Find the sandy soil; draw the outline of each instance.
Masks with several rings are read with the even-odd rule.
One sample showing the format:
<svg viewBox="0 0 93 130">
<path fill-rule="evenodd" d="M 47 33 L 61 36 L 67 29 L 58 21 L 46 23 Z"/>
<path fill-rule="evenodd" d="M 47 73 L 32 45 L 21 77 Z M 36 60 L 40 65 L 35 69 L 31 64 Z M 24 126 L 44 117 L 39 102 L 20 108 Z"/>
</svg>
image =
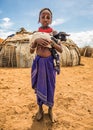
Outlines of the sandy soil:
<svg viewBox="0 0 93 130">
<path fill-rule="evenodd" d="M 48 107 L 44 106 L 44 118 L 40 122 L 36 121 L 35 116 L 34 116 L 37 111 L 36 97 L 33 90 L 32 90 L 30 82 L 30 68 L 21 69 L 13 68 L 0 68 L 0 130 L 93 130 L 93 58 L 88 58 L 82 57 L 81 59 L 81 63 L 85 65 L 84 66 L 80 65 L 81 66 L 69 67 L 62 67 L 60 76 L 58 74 L 56 81 L 57 81 L 56 85 L 55 98 L 54 113 L 55 113 L 57 117 L 57 121 L 53 124 L 50 120 L 47 113 L 47 108 Z"/>
</svg>

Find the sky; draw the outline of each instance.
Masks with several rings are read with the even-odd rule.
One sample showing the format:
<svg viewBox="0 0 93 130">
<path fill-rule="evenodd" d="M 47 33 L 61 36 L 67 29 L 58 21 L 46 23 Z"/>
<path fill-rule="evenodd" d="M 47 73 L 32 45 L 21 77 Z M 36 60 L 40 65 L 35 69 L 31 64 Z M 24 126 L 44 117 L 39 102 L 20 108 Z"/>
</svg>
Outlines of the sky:
<svg viewBox="0 0 93 130">
<path fill-rule="evenodd" d="M 93 46 L 93 0 L 0 0 L 0 38 L 6 39 L 8 35 L 15 34 L 15 33 L 20 30 L 21 27 L 24 27 L 27 31 L 31 31 L 32 32 L 37 30 L 39 26 L 42 26 L 38 22 L 39 13 L 42 8 L 50 8 L 53 14 L 52 24 L 50 26 L 55 30 L 58 32 L 62 31 L 70 34 L 69 38 L 73 40 L 79 47 L 89 46 Z"/>
</svg>

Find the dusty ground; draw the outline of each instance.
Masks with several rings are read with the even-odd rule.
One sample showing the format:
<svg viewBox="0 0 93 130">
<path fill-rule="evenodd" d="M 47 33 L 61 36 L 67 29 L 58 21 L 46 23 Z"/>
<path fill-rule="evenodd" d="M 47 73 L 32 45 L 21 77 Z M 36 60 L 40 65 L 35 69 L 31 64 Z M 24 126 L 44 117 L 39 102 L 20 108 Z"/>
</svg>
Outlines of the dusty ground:
<svg viewBox="0 0 93 130">
<path fill-rule="evenodd" d="M 47 114 L 47 108 L 45 105 L 44 108 L 45 114 L 43 120 L 39 122 L 36 121 L 34 116 L 37 111 L 36 97 L 35 96 L 34 92 L 31 88 L 30 81 L 30 68 L 23 69 L 11 68 L 0 68 L 0 130 L 93 130 L 93 58 L 88 58 L 82 57 L 81 59 L 81 63 L 85 65 L 83 66 L 69 67 L 62 67 L 61 72 L 61 73 L 57 78 L 55 97 L 55 100 L 54 111 L 57 117 L 57 122 L 53 124 L 51 123 Z"/>
</svg>

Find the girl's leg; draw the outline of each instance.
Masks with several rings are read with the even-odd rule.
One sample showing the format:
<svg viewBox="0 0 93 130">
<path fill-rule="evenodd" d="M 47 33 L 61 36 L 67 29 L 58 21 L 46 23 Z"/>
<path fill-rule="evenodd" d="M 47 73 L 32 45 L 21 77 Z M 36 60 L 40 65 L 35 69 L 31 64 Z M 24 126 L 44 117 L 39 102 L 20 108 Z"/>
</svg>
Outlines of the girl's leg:
<svg viewBox="0 0 93 130">
<path fill-rule="evenodd" d="M 36 118 L 38 121 L 42 119 L 43 115 L 43 109 L 42 105 L 39 105 L 38 111 L 36 115 Z"/>
</svg>

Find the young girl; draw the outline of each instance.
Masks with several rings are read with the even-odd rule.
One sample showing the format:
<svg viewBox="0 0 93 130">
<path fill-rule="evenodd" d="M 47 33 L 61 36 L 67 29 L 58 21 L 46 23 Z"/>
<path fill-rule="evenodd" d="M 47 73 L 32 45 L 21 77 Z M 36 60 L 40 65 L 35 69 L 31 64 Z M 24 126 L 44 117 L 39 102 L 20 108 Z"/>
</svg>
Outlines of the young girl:
<svg viewBox="0 0 93 130">
<path fill-rule="evenodd" d="M 34 43 L 31 44 L 30 52 L 33 53 L 34 53 L 35 49 L 37 54 L 34 61 L 33 62 L 31 74 L 32 86 L 33 89 L 35 89 L 37 97 L 37 103 L 39 107 L 38 111 L 36 115 L 36 117 L 38 121 L 42 119 L 43 115 L 43 104 L 47 105 L 48 107 L 48 113 L 50 118 L 52 122 L 54 122 L 54 118 L 52 108 L 53 110 L 54 100 L 55 82 L 56 74 L 56 70 L 54 68 L 53 59 L 53 55 L 52 57 L 51 52 L 47 46 L 48 45 L 50 44 L 52 46 L 59 52 L 62 53 L 62 49 L 59 42 L 59 44 L 54 43 L 54 42 L 52 43 L 50 39 L 50 41 L 46 39 L 39 38 L 37 39 L 36 39 Z M 41 10 L 39 14 L 39 23 L 41 23 L 41 27 L 37 30 L 40 32 L 53 33 L 53 29 L 50 27 L 48 26 L 51 24 L 52 20 L 52 13 L 50 9 L 49 8 L 45 8 Z"/>
</svg>

